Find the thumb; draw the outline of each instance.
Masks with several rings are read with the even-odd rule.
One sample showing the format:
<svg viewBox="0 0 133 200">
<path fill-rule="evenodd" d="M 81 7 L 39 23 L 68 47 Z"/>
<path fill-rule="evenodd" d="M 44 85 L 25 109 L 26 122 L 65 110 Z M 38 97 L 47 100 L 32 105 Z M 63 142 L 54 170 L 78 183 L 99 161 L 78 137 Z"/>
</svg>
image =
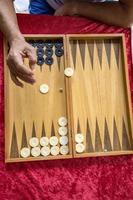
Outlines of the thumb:
<svg viewBox="0 0 133 200">
<path fill-rule="evenodd" d="M 64 8 L 63 10 L 64 6 L 63 6 L 61 7 L 55 11 L 54 15 L 57 16 L 63 16 L 64 14 Z"/>
</svg>

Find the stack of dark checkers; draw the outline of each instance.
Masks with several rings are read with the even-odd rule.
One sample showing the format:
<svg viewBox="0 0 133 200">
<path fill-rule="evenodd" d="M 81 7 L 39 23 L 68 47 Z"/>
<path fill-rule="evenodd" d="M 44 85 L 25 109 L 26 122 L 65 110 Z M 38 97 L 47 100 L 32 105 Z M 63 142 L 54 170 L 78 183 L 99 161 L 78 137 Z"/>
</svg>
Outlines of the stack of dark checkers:
<svg viewBox="0 0 133 200">
<path fill-rule="evenodd" d="M 54 54 L 58 57 L 60 57 L 64 55 L 64 51 L 63 42 L 62 40 L 27 40 L 27 42 L 31 45 L 36 48 L 37 58 L 37 64 L 41 66 L 44 64 L 51 66 L 53 63 L 54 62 L 53 55 Z"/>
</svg>

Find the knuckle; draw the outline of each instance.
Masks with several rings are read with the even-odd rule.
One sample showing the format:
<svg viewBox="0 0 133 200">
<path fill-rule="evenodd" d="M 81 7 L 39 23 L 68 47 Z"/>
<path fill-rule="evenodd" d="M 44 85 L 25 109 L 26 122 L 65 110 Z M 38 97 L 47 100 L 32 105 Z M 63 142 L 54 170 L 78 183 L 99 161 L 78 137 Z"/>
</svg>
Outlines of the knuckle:
<svg viewBox="0 0 133 200">
<path fill-rule="evenodd" d="M 10 52 L 7 57 L 7 62 L 11 62 L 9 61 L 13 60 L 13 56 Z"/>
<path fill-rule="evenodd" d="M 35 53 L 35 48 L 32 46 L 30 46 L 31 51 L 34 51 Z"/>
<path fill-rule="evenodd" d="M 34 47 L 27 43 L 26 45 L 26 49 L 29 51 L 34 51 L 36 49 Z"/>
<path fill-rule="evenodd" d="M 37 62 L 37 58 L 35 57 L 33 57 L 32 60 L 32 62 L 35 62 L 33 63 Z"/>
<path fill-rule="evenodd" d="M 13 51 L 10 51 L 7 58 L 8 61 L 12 61 L 17 57 L 17 53 Z"/>
<path fill-rule="evenodd" d="M 22 71 L 23 67 L 19 64 L 18 63 L 15 67 L 17 72 L 18 72 Z"/>
</svg>

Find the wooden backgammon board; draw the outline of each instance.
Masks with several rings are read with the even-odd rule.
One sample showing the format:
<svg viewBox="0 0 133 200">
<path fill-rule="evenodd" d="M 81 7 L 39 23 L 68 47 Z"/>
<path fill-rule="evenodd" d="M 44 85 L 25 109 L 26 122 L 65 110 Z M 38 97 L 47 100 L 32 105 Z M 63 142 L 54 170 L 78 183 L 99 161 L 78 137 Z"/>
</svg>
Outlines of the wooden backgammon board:
<svg viewBox="0 0 133 200">
<path fill-rule="evenodd" d="M 109 35 L 86 35 L 25 35 L 26 41 L 36 48 L 38 61 L 35 70 L 36 84 L 31 85 L 24 83 L 24 88 L 20 88 L 13 83 L 10 77 L 9 69 L 5 62 L 5 154 L 5 162 L 11 162 L 32 161 L 39 160 L 62 159 L 82 157 L 116 155 L 129 154 L 133 154 L 133 137 L 132 114 L 128 74 L 128 70 L 126 58 L 125 41 L 123 34 Z M 5 60 L 6 60 L 8 49 L 7 43 L 5 41 Z M 28 67 L 28 61 L 26 58 L 25 63 Z"/>
</svg>

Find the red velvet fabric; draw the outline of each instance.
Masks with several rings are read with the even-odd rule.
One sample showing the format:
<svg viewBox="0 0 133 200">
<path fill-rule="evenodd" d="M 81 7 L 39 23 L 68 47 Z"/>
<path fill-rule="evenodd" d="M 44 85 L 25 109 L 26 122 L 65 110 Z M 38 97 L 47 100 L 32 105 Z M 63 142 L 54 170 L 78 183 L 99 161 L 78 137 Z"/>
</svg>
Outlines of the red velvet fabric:
<svg viewBox="0 0 133 200">
<path fill-rule="evenodd" d="M 133 156 L 104 157 L 98 158 L 90 158 L 66 160 L 35 162 L 29 163 L 7 164 L 4 163 L 4 102 L 3 95 L 4 97 L 3 80 L 3 55 L 2 34 L 0 34 L 0 200 L 73 200 L 133 200 Z M 130 29 L 127 29 L 112 27 L 80 18 L 63 17 L 41 16 L 20 15 L 18 18 L 19 23 L 22 33 L 27 33 L 31 34 L 38 33 L 56 34 L 79 33 L 124 33 L 126 36 L 127 53 L 128 61 L 128 66 L 130 78 L 131 92 L 133 97 L 133 81 L 131 61 Z"/>
</svg>

